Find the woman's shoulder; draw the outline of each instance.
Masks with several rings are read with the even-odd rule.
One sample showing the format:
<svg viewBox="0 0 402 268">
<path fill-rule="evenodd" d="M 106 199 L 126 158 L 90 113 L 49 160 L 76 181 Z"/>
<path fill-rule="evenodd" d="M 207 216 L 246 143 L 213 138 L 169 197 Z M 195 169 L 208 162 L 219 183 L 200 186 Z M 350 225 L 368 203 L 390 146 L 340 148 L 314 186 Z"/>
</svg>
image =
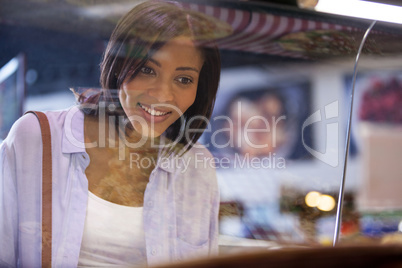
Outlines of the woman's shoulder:
<svg viewBox="0 0 402 268">
<path fill-rule="evenodd" d="M 23 144 L 29 142 L 30 144 L 38 142 L 41 142 L 41 130 L 39 121 L 35 114 L 31 112 L 27 112 L 16 121 L 11 128 L 5 140 L 6 143 L 16 144 L 14 143 Z M 64 110 L 52 111 L 45 111 L 43 112 L 46 116 L 49 122 L 52 133 L 54 129 L 60 129 L 64 126 L 66 116 L 75 109 L 72 107 Z"/>
<path fill-rule="evenodd" d="M 9 143 L 20 143 L 29 140 L 35 143 L 41 135 L 39 122 L 35 115 L 31 113 L 26 113 L 17 120 L 12 126 L 9 132 L 5 141 Z"/>
</svg>

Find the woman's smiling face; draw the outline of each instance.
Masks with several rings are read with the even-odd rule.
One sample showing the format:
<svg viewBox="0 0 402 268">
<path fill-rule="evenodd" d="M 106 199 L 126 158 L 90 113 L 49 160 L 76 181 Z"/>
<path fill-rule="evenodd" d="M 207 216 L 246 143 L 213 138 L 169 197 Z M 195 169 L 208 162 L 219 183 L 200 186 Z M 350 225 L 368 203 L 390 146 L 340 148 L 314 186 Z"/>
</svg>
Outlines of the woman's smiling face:
<svg viewBox="0 0 402 268">
<path fill-rule="evenodd" d="M 172 124 L 193 104 L 196 97 L 198 81 L 200 72 L 203 65 L 203 58 L 201 52 L 197 49 L 189 38 L 179 37 L 168 42 L 152 56 L 144 66 L 139 71 L 135 78 L 130 81 L 124 82 L 119 92 L 119 97 L 122 107 L 134 128 L 136 132 L 148 137 L 158 137 Z"/>
</svg>

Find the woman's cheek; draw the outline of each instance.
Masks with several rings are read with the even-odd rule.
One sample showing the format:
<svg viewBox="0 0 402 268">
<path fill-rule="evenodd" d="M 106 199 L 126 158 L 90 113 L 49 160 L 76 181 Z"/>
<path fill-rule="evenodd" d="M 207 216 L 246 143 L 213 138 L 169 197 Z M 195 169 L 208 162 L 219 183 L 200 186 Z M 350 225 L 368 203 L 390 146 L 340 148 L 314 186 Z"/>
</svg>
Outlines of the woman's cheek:
<svg viewBox="0 0 402 268">
<path fill-rule="evenodd" d="M 124 88 L 120 90 L 119 99 L 120 102 L 122 106 L 124 111 L 127 112 L 128 107 L 129 103 L 129 99 L 130 99 L 128 94 L 126 94 L 126 92 Z"/>
</svg>

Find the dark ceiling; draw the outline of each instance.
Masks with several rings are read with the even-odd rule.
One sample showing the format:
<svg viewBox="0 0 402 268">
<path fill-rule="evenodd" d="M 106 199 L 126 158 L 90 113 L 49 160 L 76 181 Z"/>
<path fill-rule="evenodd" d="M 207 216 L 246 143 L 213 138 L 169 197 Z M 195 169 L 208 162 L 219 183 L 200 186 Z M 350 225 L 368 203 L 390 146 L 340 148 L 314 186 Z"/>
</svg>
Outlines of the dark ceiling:
<svg viewBox="0 0 402 268">
<path fill-rule="evenodd" d="M 38 75 L 35 82 L 27 85 L 27 95 L 63 90 L 73 86 L 98 86 L 99 71 L 98 67 L 105 43 L 119 17 L 140 1 L 113 1 L 109 0 L 83 1 L 79 0 L 51 1 L 40 1 L 0 0 L 0 66 L 4 65 L 12 58 L 21 52 L 26 55 L 26 69 L 33 71 Z"/>
<path fill-rule="evenodd" d="M 21 52 L 26 56 L 26 69 L 34 72 L 37 76 L 36 81 L 27 84 L 27 91 L 28 95 L 64 90 L 69 87 L 82 86 L 89 86 L 94 87 L 99 86 L 99 63 L 108 38 L 119 18 L 134 6 L 143 1 L 135 0 L 62 0 L 55 1 L 37 0 L 0 0 L 0 67 Z M 242 63 L 257 63 L 263 60 L 266 56 L 248 54 L 243 58 Z M 223 65 L 229 66 L 236 64 L 233 59 L 232 52 L 227 52 Z M 242 53 L 237 53 L 236 58 L 242 57 Z"/>
<path fill-rule="evenodd" d="M 34 27 L 42 29 L 68 33 L 77 33 L 81 35 L 99 38 L 107 38 L 119 18 L 125 13 L 141 1 L 137 0 L 77 0 L 60 0 L 56 1 L 36 0 L 0 0 L 0 12 L 1 24 Z"/>
</svg>

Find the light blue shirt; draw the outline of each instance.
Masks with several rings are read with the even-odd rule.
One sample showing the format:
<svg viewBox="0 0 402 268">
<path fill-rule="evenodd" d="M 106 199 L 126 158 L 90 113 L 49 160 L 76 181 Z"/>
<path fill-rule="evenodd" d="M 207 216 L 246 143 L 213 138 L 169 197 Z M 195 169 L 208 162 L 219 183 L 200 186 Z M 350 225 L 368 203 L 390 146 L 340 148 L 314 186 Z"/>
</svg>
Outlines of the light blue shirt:
<svg viewBox="0 0 402 268">
<path fill-rule="evenodd" d="M 218 253 L 218 227 L 219 193 L 211 154 L 198 143 L 197 148 L 193 147 L 183 157 L 173 156 L 159 162 L 151 174 L 144 196 L 144 208 L 143 217 L 148 266 L 165 262 L 204 256 Z M 41 208 L 42 144 L 39 124 L 34 114 L 27 114 L 17 121 L 0 147 L 0 267 L 41 267 Z M 52 233 L 52 267 L 77 267 L 86 213 L 88 193 L 88 182 L 84 172 L 90 161 L 84 146 L 84 114 L 75 106 L 67 110 L 46 112 L 51 125 L 53 170 Z"/>
</svg>

